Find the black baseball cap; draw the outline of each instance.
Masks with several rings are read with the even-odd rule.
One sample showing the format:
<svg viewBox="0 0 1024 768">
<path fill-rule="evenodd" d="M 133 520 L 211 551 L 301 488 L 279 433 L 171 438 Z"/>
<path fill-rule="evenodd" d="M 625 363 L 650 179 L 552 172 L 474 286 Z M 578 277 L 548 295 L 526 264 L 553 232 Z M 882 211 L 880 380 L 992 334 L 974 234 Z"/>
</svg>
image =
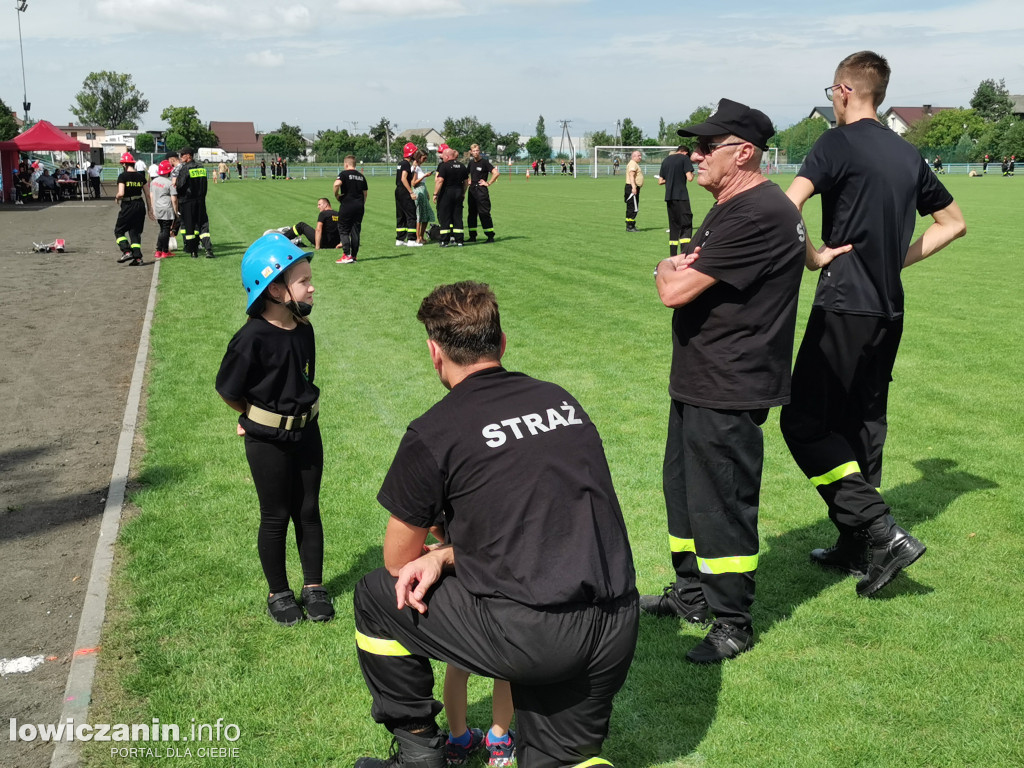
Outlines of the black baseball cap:
<svg viewBox="0 0 1024 768">
<path fill-rule="evenodd" d="M 180 155 L 188 154 L 190 155 L 194 155 L 194 149 L 188 146 L 184 146 L 179 151 Z"/>
<path fill-rule="evenodd" d="M 768 149 L 768 141 L 775 133 L 772 122 L 765 113 L 741 103 L 723 98 L 719 102 L 717 107 L 704 122 L 677 130 L 679 136 L 715 136 L 727 134 L 736 136 L 752 143 L 762 149 Z"/>
</svg>

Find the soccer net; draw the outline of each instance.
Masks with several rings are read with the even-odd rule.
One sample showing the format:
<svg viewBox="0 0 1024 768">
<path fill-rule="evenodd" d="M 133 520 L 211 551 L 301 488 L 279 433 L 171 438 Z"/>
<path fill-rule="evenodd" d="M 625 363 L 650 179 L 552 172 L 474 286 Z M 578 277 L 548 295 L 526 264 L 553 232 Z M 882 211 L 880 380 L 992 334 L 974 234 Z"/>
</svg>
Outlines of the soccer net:
<svg viewBox="0 0 1024 768">
<path fill-rule="evenodd" d="M 644 175 L 656 175 L 660 169 L 661 163 L 667 155 L 675 151 L 679 145 L 673 146 L 593 146 L 593 163 L 590 175 L 594 178 L 601 176 L 619 175 L 625 177 L 626 167 L 634 150 L 640 151 L 642 156 L 640 163 Z"/>
</svg>

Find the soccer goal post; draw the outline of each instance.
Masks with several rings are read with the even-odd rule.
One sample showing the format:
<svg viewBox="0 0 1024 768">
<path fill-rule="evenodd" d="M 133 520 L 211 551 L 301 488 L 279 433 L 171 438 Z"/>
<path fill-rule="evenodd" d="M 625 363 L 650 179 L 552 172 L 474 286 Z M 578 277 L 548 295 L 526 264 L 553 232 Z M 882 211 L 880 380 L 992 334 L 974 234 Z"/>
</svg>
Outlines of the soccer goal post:
<svg viewBox="0 0 1024 768">
<path fill-rule="evenodd" d="M 679 145 L 673 146 L 593 146 L 593 161 L 591 173 L 591 177 L 618 175 L 624 176 L 633 151 L 641 151 L 641 167 L 645 175 L 657 174 L 661 163 L 667 155 L 675 151 Z"/>
</svg>

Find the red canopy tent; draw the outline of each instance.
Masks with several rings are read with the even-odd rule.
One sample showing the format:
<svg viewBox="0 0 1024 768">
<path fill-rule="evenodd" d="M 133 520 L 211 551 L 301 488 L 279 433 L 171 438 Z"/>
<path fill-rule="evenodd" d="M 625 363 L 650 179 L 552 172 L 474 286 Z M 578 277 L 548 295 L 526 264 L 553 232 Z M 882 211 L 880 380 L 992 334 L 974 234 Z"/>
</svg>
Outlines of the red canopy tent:
<svg viewBox="0 0 1024 768">
<path fill-rule="evenodd" d="M 58 151 L 79 153 L 79 169 L 83 163 L 82 152 L 89 152 L 89 145 L 78 141 L 58 129 L 48 121 L 40 120 L 31 128 L 8 142 L 3 142 L 0 146 L 0 170 L 3 174 L 5 195 L 11 183 L 10 175 L 12 167 L 17 168 L 17 153 L 32 151 Z M 11 152 L 7 147 L 14 146 L 13 165 L 9 165 Z M 84 189 L 82 193 L 84 200 Z"/>
</svg>

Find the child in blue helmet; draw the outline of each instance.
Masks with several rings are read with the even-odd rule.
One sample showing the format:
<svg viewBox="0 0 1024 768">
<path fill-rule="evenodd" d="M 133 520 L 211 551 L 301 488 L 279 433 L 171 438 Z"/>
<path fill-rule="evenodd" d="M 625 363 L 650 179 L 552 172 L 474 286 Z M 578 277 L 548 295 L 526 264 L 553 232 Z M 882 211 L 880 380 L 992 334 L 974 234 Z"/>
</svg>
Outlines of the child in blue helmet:
<svg viewBox="0 0 1024 768">
<path fill-rule="evenodd" d="M 216 380 L 216 389 L 226 403 L 239 413 L 237 433 L 245 438 L 245 449 L 260 505 L 258 552 L 269 589 L 268 612 L 277 623 L 291 627 L 307 616 L 312 621 L 329 621 L 335 613 L 323 583 L 323 530 L 318 503 L 323 466 L 323 450 L 318 421 L 319 390 L 315 384 L 315 338 L 308 318 L 313 298 L 310 263 L 313 254 L 301 250 L 278 232 L 265 235 L 250 246 L 242 259 L 242 281 L 247 294 L 247 321 L 229 343 Z M 289 520 L 293 521 L 304 581 L 300 606 L 288 584 L 285 563 L 286 534 Z"/>
</svg>

